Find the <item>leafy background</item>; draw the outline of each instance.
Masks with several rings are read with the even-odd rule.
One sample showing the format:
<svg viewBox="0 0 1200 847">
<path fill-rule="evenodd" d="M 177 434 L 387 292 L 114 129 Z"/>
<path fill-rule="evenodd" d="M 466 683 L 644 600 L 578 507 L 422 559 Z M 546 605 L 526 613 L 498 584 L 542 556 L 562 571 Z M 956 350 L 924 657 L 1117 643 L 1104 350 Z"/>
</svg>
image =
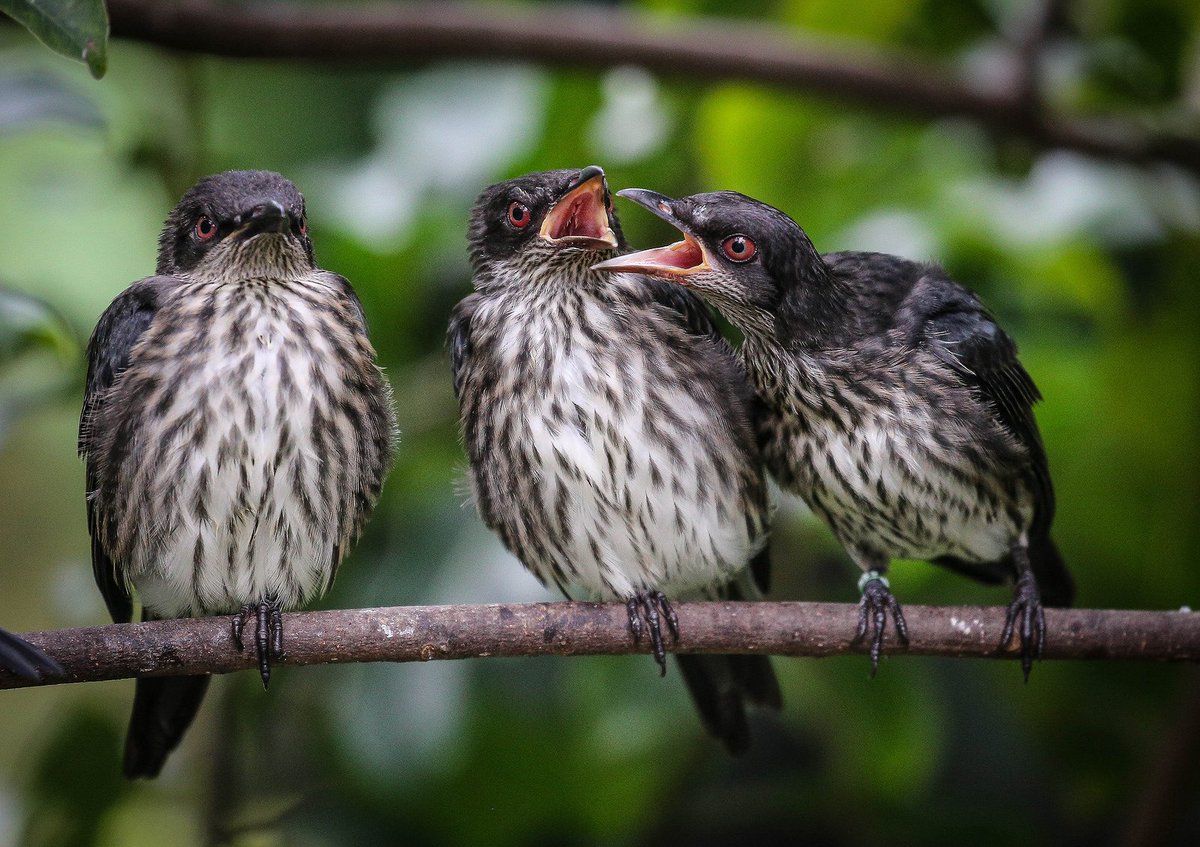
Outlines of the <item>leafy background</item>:
<svg viewBox="0 0 1200 847">
<path fill-rule="evenodd" d="M 399 401 L 403 443 L 377 515 L 322 608 L 549 598 L 463 504 L 461 452 L 442 336 L 451 305 L 470 289 L 463 234 L 471 199 L 486 183 L 531 170 L 603 163 L 614 187 L 649 186 L 670 194 L 734 187 L 790 211 L 822 249 L 874 249 L 940 261 L 997 310 L 1048 400 L 1038 409 L 1060 500 L 1055 536 L 1078 577 L 1080 606 L 1167 609 L 1200 605 L 1197 355 L 1200 344 L 1200 196 L 1195 175 L 1161 165 L 1120 164 L 993 139 L 965 120 L 912 121 L 761 87 L 658 79 L 632 67 L 597 73 L 457 62 L 394 72 L 182 56 L 122 41 L 108 45 L 108 75 L 99 83 L 15 26 L 0 25 L 0 582 L 0 623 L 16 631 L 100 624 L 107 619 L 90 575 L 75 431 L 83 377 L 82 346 L 98 314 L 124 286 L 153 270 L 156 230 L 179 194 L 199 175 L 236 166 L 282 170 L 306 191 L 319 261 L 354 280 Z M 914 658 L 890 661 L 868 682 L 866 659 L 776 660 L 787 708 L 756 721 L 753 751 L 732 761 L 701 733 L 676 673 L 660 681 L 648 658 L 514 659 L 284 670 L 265 695 L 251 673 L 217 679 L 198 722 L 157 782 L 126 784 L 118 776 L 119 750 L 133 690 L 129 681 L 4 692 L 0 749 L 0 844 L 71 845 L 382 843 L 532 845 L 692 843 L 1136 844 L 1140 811 L 1165 800 L 1168 843 L 1200 840 L 1200 781 L 1195 764 L 1200 678 L 1193 666 L 1042 663 L 1025 687 L 1015 664 Z M 1093 113 L 1119 112 L 1196 132 L 1200 91 L 1199 6 L 1186 0 L 1076 2 L 1046 58 L 1051 105 Z M 724 15 L 914 52 L 986 82 L 1027 3 L 886 0 L 856 12 L 832 0 L 650 0 L 639 4 L 679 18 Z M 855 600 L 855 572 L 823 527 L 795 500 L 782 499 L 774 552 L 778 599 Z M 899 564 L 892 585 L 907 603 L 1002 603 L 1008 596 L 922 564 Z M 618 207 L 634 245 L 658 243 L 670 233 L 639 209 Z M 1156 782 L 1172 756 L 1189 754 L 1177 779 Z"/>
</svg>

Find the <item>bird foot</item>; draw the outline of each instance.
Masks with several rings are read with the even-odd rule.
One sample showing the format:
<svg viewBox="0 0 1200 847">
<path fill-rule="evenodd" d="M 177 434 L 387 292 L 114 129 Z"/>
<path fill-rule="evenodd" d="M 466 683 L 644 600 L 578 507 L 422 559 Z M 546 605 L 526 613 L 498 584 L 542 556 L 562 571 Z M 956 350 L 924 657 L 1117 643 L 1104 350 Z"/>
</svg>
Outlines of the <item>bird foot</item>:
<svg viewBox="0 0 1200 847">
<path fill-rule="evenodd" d="M 282 635 L 282 612 L 278 601 L 271 600 L 243 605 L 239 613 L 233 616 L 231 623 L 233 640 L 239 652 L 244 651 L 243 633 L 247 623 L 255 622 L 254 632 L 260 672 L 264 688 L 268 688 L 271 672 L 271 661 L 284 658 Z"/>
<path fill-rule="evenodd" d="M 1014 599 L 1008 607 L 1000 645 L 1002 649 L 1007 648 L 1011 643 L 1014 633 L 1019 633 L 1021 665 L 1025 681 L 1028 681 L 1034 658 L 1041 658 L 1044 650 L 1046 623 L 1037 582 L 1031 570 L 1023 570 L 1014 587 Z M 1020 617 L 1019 631 L 1016 625 Z"/>
<path fill-rule="evenodd" d="M 631 632 L 636 643 L 640 643 L 644 629 L 648 630 L 651 642 L 653 655 L 660 668 L 660 675 L 664 677 L 666 672 L 665 647 L 662 634 L 661 622 L 665 619 L 669 633 L 674 641 L 679 641 L 678 619 L 669 601 L 661 591 L 637 592 L 626 604 Z"/>
<path fill-rule="evenodd" d="M 887 618 L 887 612 L 891 613 L 897 638 L 904 646 L 909 643 L 907 625 L 900 607 L 894 596 L 886 579 L 880 572 L 872 570 L 865 573 L 858 584 L 862 595 L 859 606 L 859 620 L 855 636 L 850 643 L 857 644 L 862 642 L 871 628 L 872 632 L 870 651 L 871 667 L 870 675 L 872 679 L 877 673 Z"/>
</svg>

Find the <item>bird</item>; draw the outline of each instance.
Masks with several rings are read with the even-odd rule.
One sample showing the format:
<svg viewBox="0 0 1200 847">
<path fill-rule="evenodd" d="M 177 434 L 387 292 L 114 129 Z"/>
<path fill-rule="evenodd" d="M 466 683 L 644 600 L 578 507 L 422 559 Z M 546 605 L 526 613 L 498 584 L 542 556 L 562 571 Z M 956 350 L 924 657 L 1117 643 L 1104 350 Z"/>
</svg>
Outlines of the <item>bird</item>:
<svg viewBox="0 0 1200 847">
<path fill-rule="evenodd" d="M 298 608 L 325 592 L 372 511 L 391 463 L 397 433 L 390 386 L 376 363 L 361 303 L 347 279 L 316 265 L 303 197 L 291 181 L 271 171 L 230 171 L 202 178 L 185 193 L 166 219 L 159 238 L 156 274 L 134 283 L 117 296 L 100 318 L 87 347 L 88 366 L 78 448 L 86 463 L 86 500 L 94 577 L 114 622 L 130 622 L 135 590 L 146 621 L 230 613 L 232 641 L 240 652 L 247 641 L 255 647 L 263 686 L 269 685 L 272 661 L 283 656 L 282 611 Z M 193 719 L 208 686 L 208 676 L 139 677 L 122 765 L 127 778 L 155 777 Z"/>
<path fill-rule="evenodd" d="M 447 337 L 474 502 L 484 522 L 543 584 L 625 604 L 633 640 L 647 638 L 661 673 L 666 671 L 664 633 L 678 640 L 680 623 L 668 597 L 754 598 L 770 577 L 767 542 L 771 509 L 753 424 L 753 394 L 731 348 L 721 338 L 701 300 L 677 288 L 634 275 L 591 274 L 593 264 L 627 249 L 602 168 L 594 166 L 534 173 L 493 185 L 481 192 L 470 216 L 468 241 L 475 291 L 454 307 Z M 747 703 L 779 709 L 781 693 L 767 656 L 676 655 L 682 675 L 705 727 L 735 754 L 748 746 Z"/>
<path fill-rule="evenodd" d="M 40 648 L 4 629 L 0 628 L 0 669 L 27 680 L 40 681 L 45 676 L 61 677 L 65 675 L 63 668 Z"/>
<path fill-rule="evenodd" d="M 828 526 L 861 570 L 859 617 L 854 643 L 862 642 L 871 628 L 871 675 L 877 671 L 888 614 L 902 643 L 908 643 L 907 624 L 885 576 L 892 559 L 925 559 L 986 583 L 1013 582 L 1013 593 L 1000 639 L 1005 648 L 1017 634 L 1024 679 L 1045 646 L 1044 605 L 1067 606 L 1074 600 L 1074 583 L 1049 533 L 1056 506 L 1047 458 L 1032 407 L 1042 396 L 1018 359 L 1017 347 L 978 298 L 936 265 L 868 251 L 819 254 L 805 232 L 785 212 L 732 190 L 704 193 L 676 199 L 642 188 L 617 192 L 681 230 L 683 239 L 664 247 L 624 255 L 593 267 L 601 273 L 647 273 L 697 293 L 724 314 L 743 335 L 740 357 L 766 411 L 760 419 L 765 462 L 780 486 L 799 495 Z"/>
</svg>

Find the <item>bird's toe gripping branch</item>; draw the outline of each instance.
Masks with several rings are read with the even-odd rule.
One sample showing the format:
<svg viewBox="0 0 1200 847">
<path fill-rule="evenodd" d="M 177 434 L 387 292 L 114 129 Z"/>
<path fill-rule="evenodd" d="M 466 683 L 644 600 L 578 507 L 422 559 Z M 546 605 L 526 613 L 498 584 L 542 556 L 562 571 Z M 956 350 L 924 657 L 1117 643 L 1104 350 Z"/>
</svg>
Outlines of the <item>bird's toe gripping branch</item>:
<svg viewBox="0 0 1200 847">
<path fill-rule="evenodd" d="M 859 587 L 862 595 L 859 606 L 859 620 L 855 636 L 851 643 L 857 644 L 863 641 L 870 629 L 872 633 L 870 652 L 872 679 L 877 672 L 888 612 L 892 614 L 897 639 L 906 646 L 909 642 L 907 625 L 900 607 L 890 589 L 889 583 L 880 571 L 872 570 L 867 572 L 860 578 Z"/>
<path fill-rule="evenodd" d="M 1032 571 L 1026 568 L 1021 574 L 1014 587 L 1014 598 L 1008 607 L 1000 645 L 1002 649 L 1009 646 L 1015 632 L 1019 632 L 1021 664 L 1025 681 L 1028 681 L 1034 658 L 1042 658 L 1046 636 L 1046 626 L 1044 610 L 1041 601 L 1040 590 Z M 1019 617 L 1020 629 L 1016 626 Z"/>
<path fill-rule="evenodd" d="M 635 643 L 640 643 L 644 629 L 649 631 L 654 658 L 660 667 L 660 675 L 666 675 L 665 647 L 662 634 L 661 622 L 665 619 L 669 631 L 674 641 L 678 641 L 679 636 L 678 619 L 669 601 L 661 590 L 651 592 L 639 592 L 626 602 L 629 624 Z"/>
<path fill-rule="evenodd" d="M 233 616 L 231 626 L 233 639 L 239 652 L 244 650 L 243 632 L 248 622 L 255 622 L 255 643 L 259 664 L 260 673 L 265 689 L 269 686 L 272 660 L 284 658 L 282 632 L 282 612 L 279 602 L 275 600 L 266 600 L 256 604 L 252 603 L 245 604 L 237 615 Z"/>
</svg>

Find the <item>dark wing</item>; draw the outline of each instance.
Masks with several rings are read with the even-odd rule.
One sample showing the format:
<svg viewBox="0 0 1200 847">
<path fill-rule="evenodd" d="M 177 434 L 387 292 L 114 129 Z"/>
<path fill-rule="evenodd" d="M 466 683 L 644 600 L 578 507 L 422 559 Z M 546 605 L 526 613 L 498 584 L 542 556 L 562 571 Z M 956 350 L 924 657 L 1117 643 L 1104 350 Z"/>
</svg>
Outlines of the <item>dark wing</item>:
<svg viewBox="0 0 1200 847">
<path fill-rule="evenodd" d="M 353 312 L 360 322 L 362 331 L 367 333 L 367 323 L 364 309 L 358 296 L 348 279 L 336 273 L 329 271 L 321 271 L 322 276 L 332 284 L 350 304 Z"/>
<path fill-rule="evenodd" d="M 1017 346 L 1000 327 L 975 296 L 948 280 L 942 279 L 939 286 L 947 289 L 936 298 L 924 321 L 924 338 L 927 349 L 962 377 L 965 383 L 983 399 L 995 413 L 996 421 L 1028 451 L 1030 466 L 1029 470 L 1036 497 L 1034 523 L 1030 534 L 1040 538 L 1047 533 L 1054 513 L 1054 497 L 1044 448 L 1033 411 L 1033 405 L 1042 398 L 1032 379 L 1017 359 Z"/>
<path fill-rule="evenodd" d="M 455 395 L 461 402 L 460 392 L 463 379 L 463 369 L 471 353 L 471 320 L 482 299 L 480 294 L 476 293 L 468 296 L 459 302 L 453 309 L 448 330 L 448 338 Z"/>
<path fill-rule="evenodd" d="M 392 390 L 376 363 L 376 354 L 368 336 L 366 315 L 360 300 L 348 279 L 334 272 L 319 270 L 317 275 L 338 293 L 340 300 L 336 318 L 356 340 L 356 345 L 343 351 L 350 359 L 345 362 L 353 377 L 351 385 L 363 401 L 356 414 L 359 425 L 358 460 L 360 471 L 358 486 L 343 498 L 338 506 L 338 542 L 332 547 L 331 564 L 326 590 L 331 587 L 341 563 L 360 534 L 381 492 L 384 479 L 392 464 L 397 429 Z"/>
<path fill-rule="evenodd" d="M 86 461 L 86 483 L 88 526 L 92 541 L 92 559 L 94 576 L 114 622 L 130 622 L 132 614 L 132 603 L 129 590 L 117 564 L 111 561 L 99 540 L 99 511 L 93 497 L 99 483 L 95 440 L 98 434 L 92 431 L 92 423 L 106 400 L 110 389 L 128 365 L 132 348 L 153 321 L 163 289 L 178 284 L 177 280 L 167 277 L 153 277 L 135 283 L 119 295 L 102 315 L 88 342 L 88 372 L 77 448 Z"/>
</svg>

